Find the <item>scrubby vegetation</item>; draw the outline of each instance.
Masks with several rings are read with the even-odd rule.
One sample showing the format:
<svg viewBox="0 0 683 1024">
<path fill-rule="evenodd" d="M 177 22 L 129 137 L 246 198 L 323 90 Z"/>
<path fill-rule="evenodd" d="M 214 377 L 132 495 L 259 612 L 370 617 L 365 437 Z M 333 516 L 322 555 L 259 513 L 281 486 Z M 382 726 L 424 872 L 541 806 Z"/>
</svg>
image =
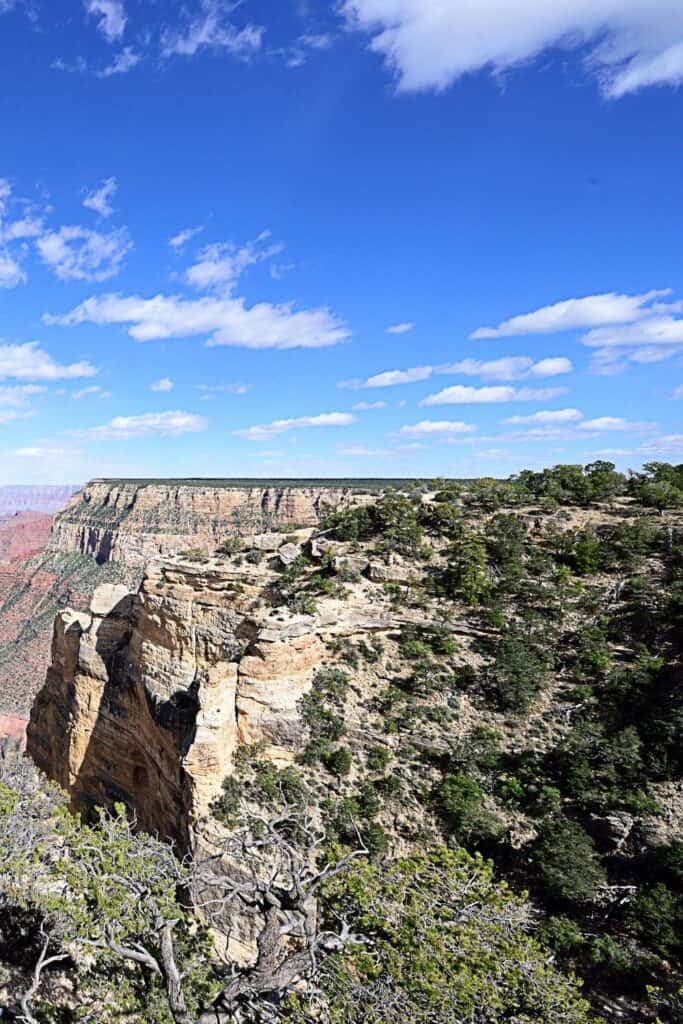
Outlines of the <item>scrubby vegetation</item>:
<svg viewBox="0 0 683 1024">
<path fill-rule="evenodd" d="M 228 895 L 202 876 L 211 898 L 233 914 L 258 911 L 258 959 L 248 970 L 216 957 L 205 935 L 207 916 L 193 891 L 195 865 L 178 862 L 115 816 L 82 827 L 66 814 L 58 797 L 31 796 L 31 851 L 0 858 L 0 954 L 6 972 L 25 980 L 43 949 L 59 958 L 44 973 L 78 978 L 57 1009 L 36 989 L 29 1001 L 28 1021 L 85 1021 L 94 1002 L 103 1007 L 97 1020 L 199 1021 L 308 1024 L 503 1024 L 584 1024 L 620 1020 L 633 1024 L 681 1024 L 683 1009 L 683 674 L 683 467 L 654 463 L 628 478 L 606 462 L 521 473 L 507 481 L 438 482 L 404 493 L 388 490 L 372 502 L 329 514 L 312 547 L 301 542 L 299 556 L 278 566 L 269 592 L 273 607 L 303 616 L 366 587 L 376 631 L 334 638 L 300 705 L 301 745 L 294 764 L 273 763 L 262 746 L 241 747 L 212 814 L 239 875 L 228 874 Z M 0 830 L 22 836 L 15 777 L 0 787 Z M 162 945 L 154 900 L 173 923 L 174 957 L 181 978 L 181 1007 Z M 132 907 L 116 875 L 132 856 L 146 899 Z M 147 873 L 152 852 L 164 867 L 160 876 Z M 251 559 L 231 540 L 224 555 Z"/>
</svg>

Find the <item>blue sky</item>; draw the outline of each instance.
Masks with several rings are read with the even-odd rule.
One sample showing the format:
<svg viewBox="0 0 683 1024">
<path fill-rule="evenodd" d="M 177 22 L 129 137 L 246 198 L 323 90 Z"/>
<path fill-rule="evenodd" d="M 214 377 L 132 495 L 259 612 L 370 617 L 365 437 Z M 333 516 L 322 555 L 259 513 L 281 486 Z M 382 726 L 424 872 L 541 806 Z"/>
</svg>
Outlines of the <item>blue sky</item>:
<svg viewBox="0 0 683 1024">
<path fill-rule="evenodd" d="M 7 482 L 79 482 L 93 476 L 361 476 L 506 475 L 525 467 L 609 457 L 624 469 L 655 459 L 683 461 L 683 283 L 680 278 L 683 225 L 683 8 L 678 0 L 576 0 L 560 5 L 524 0 L 511 16 L 509 0 L 440 0 L 277 0 L 188 0 L 185 5 L 158 0 L 0 0 L 0 476 Z"/>
</svg>

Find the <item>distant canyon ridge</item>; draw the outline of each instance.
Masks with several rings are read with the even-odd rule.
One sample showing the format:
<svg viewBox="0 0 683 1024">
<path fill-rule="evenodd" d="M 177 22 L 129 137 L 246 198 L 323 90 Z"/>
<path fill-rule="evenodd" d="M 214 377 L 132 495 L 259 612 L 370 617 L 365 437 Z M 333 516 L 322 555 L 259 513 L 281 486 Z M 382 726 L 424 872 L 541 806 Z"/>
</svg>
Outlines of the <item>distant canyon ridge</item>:
<svg viewBox="0 0 683 1024">
<path fill-rule="evenodd" d="M 211 553 L 228 538 L 318 525 L 327 510 L 363 501 L 378 487 L 395 481 L 195 481 L 94 480 L 75 493 L 71 487 L 0 488 L 0 509 L 12 507 L 14 515 L 0 514 L 0 721 L 0 734 L 17 736 L 17 723 L 27 719 L 35 695 L 43 684 L 48 666 L 55 615 L 63 607 L 88 610 L 95 589 L 102 583 L 122 584 L 133 589 L 139 586 L 148 563 L 187 551 Z M 51 502 L 61 506 L 53 517 L 49 512 Z M 27 510 L 32 501 L 37 508 Z"/>
</svg>

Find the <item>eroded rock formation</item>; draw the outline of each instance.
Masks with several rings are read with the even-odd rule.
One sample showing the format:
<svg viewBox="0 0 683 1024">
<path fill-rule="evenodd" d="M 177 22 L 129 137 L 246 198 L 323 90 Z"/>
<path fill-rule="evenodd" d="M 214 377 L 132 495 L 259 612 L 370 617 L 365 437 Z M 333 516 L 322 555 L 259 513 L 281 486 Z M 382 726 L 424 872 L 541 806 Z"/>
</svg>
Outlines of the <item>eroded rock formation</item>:
<svg viewBox="0 0 683 1024">
<path fill-rule="evenodd" d="M 51 548 L 91 555 L 99 562 L 115 561 L 142 566 L 152 559 L 195 547 L 210 553 L 229 536 L 260 533 L 266 530 L 318 525 L 325 508 L 340 507 L 358 500 L 362 496 L 348 488 L 321 485 L 309 486 L 237 486 L 227 481 L 220 483 L 144 483 L 96 480 L 87 485 L 55 521 Z"/>
<path fill-rule="evenodd" d="M 316 525 L 326 508 L 368 499 L 355 488 L 327 487 L 324 483 L 308 486 L 237 485 L 227 481 L 150 483 L 130 481 L 93 481 L 74 496 L 67 508 L 56 516 L 47 548 L 41 552 L 34 522 L 25 540 L 38 555 L 0 567 L 0 714 L 27 716 L 36 691 L 43 683 L 49 661 L 50 639 L 56 611 L 67 606 L 84 612 L 97 585 L 123 582 L 136 590 L 147 564 L 153 559 L 196 548 L 210 555 L 227 538 L 273 529 L 282 530 L 301 525 Z M 47 489 L 65 502 L 73 489 Z M 273 536 L 276 547 L 282 543 L 282 533 Z M 0 549 L 4 539 L 0 529 Z"/>
<path fill-rule="evenodd" d="M 121 801 L 133 808 L 142 829 L 174 837 L 183 845 L 189 844 L 195 823 L 205 814 L 232 768 L 236 747 L 261 743 L 265 757 L 282 764 L 292 761 L 304 742 L 298 704 L 311 685 L 315 670 L 330 656 L 325 646 L 330 637 L 392 627 L 393 617 L 374 608 L 361 591 L 342 611 L 332 604 L 315 615 L 296 615 L 267 601 L 268 588 L 278 571 L 271 565 L 238 565 L 213 559 L 203 564 L 178 558 L 150 567 L 137 594 L 130 594 L 124 586 L 99 587 L 87 612 L 65 610 L 57 616 L 47 682 L 35 701 L 28 730 L 28 751 L 38 765 L 70 793 L 75 807 L 84 808 Z"/>
</svg>

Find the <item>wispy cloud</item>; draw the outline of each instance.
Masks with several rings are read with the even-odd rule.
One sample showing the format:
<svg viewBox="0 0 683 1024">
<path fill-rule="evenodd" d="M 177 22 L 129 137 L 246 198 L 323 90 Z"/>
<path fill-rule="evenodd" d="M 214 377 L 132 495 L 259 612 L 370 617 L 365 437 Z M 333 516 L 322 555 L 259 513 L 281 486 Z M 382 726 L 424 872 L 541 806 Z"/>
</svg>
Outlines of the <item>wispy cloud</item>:
<svg viewBox="0 0 683 1024">
<path fill-rule="evenodd" d="M 574 370 L 571 361 L 565 357 L 555 357 L 545 358 L 535 362 L 530 356 L 510 356 L 494 360 L 483 361 L 470 358 L 448 364 L 418 366 L 403 370 L 389 370 L 371 376 L 363 380 L 351 380 L 338 383 L 338 387 L 355 389 L 368 388 L 381 388 L 413 383 L 429 379 L 435 375 L 472 376 L 487 380 L 497 380 L 504 381 L 547 378 L 568 373 Z"/>
<path fill-rule="evenodd" d="M 84 6 L 88 15 L 96 18 L 98 29 L 108 42 L 114 42 L 123 36 L 127 20 L 122 0 L 84 0 Z"/>
<path fill-rule="evenodd" d="M 196 261 L 187 269 L 185 277 L 189 284 L 203 291 L 215 289 L 231 290 L 241 275 L 248 267 L 269 259 L 283 251 L 284 246 L 278 243 L 265 245 L 270 236 L 270 232 L 264 230 L 258 238 L 239 247 L 231 243 L 218 243 L 207 246 L 200 253 Z"/>
<path fill-rule="evenodd" d="M 457 385 L 443 389 L 439 392 L 428 396 L 421 401 L 419 405 L 428 406 L 447 404 L 487 404 L 518 401 L 546 401 L 567 393 L 567 388 L 515 388 L 508 386 L 473 387 L 461 385 Z"/>
<path fill-rule="evenodd" d="M 628 323 L 652 311 L 649 306 L 656 300 L 671 295 L 670 289 L 660 289 L 634 295 L 614 293 L 603 293 L 580 298 L 572 298 L 539 308 L 532 312 L 511 317 L 495 327 L 480 327 L 469 336 L 473 339 L 485 339 L 535 334 L 550 334 L 569 330 Z"/>
<path fill-rule="evenodd" d="M 349 413 L 332 412 L 309 416 L 276 420 L 268 424 L 261 424 L 233 431 L 234 435 L 252 441 L 266 441 L 282 433 L 295 429 L 301 429 L 325 427 L 343 427 L 352 425 L 356 420 L 355 416 Z"/>
<path fill-rule="evenodd" d="M 174 381 L 168 377 L 165 377 L 153 383 L 150 387 L 153 392 L 167 393 L 174 389 Z"/>
<path fill-rule="evenodd" d="M 404 436 L 427 437 L 437 435 L 462 435 L 471 434 L 477 431 L 477 426 L 460 421 L 443 420 L 439 421 L 431 420 L 423 420 L 417 423 L 401 426 L 399 433 Z"/>
<path fill-rule="evenodd" d="M 86 397 L 97 395 L 101 397 L 110 397 L 109 392 L 105 392 L 99 385 L 92 385 L 73 392 L 71 397 L 77 401 Z"/>
<path fill-rule="evenodd" d="M 396 335 L 401 335 L 412 331 L 416 325 L 412 322 L 402 322 L 390 326 L 386 328 L 386 333 Z"/>
<path fill-rule="evenodd" d="M 583 413 L 576 409 L 572 408 L 557 410 L 542 410 L 528 416 L 518 415 L 507 418 L 503 421 L 506 424 L 514 425 L 529 424 L 565 424 L 579 421 L 583 419 Z"/>
<path fill-rule="evenodd" d="M 353 405 L 353 411 L 369 411 L 387 409 L 387 403 L 383 401 L 369 402 L 365 402 L 361 401 Z"/>
<path fill-rule="evenodd" d="M 37 239 L 36 245 L 42 261 L 61 281 L 82 281 L 99 282 L 109 279 L 118 273 L 125 258 L 133 246 L 125 227 L 104 233 L 77 226 L 65 226 L 56 231 L 47 232 Z"/>
<path fill-rule="evenodd" d="M 114 56 L 113 60 L 108 64 L 94 72 L 95 76 L 99 78 L 108 78 L 117 75 L 126 74 L 140 64 L 143 58 L 142 55 L 129 46 L 124 48 L 121 52 Z"/>
<path fill-rule="evenodd" d="M 83 201 L 83 206 L 88 209 L 96 213 L 101 217 L 106 218 L 111 217 L 114 211 L 111 202 L 118 188 L 116 178 L 110 177 L 103 181 L 99 188 L 87 193 Z"/>
<path fill-rule="evenodd" d="M 55 361 L 51 355 L 40 347 L 39 342 L 28 342 L 23 344 L 0 344 L 0 379 L 12 378 L 21 380 L 46 382 L 91 377 L 97 374 L 96 368 L 89 362 L 84 360 L 69 364 L 61 364 Z"/>
<path fill-rule="evenodd" d="M 196 17 L 190 19 L 185 28 L 181 30 L 166 30 L 162 36 L 162 56 L 167 58 L 176 55 L 191 57 L 203 50 L 210 50 L 227 53 L 238 58 L 249 58 L 261 48 L 262 40 L 265 29 L 261 26 L 249 24 L 239 29 L 226 18 L 231 9 L 219 0 L 201 0 L 200 7 Z"/>
<path fill-rule="evenodd" d="M 117 416 L 105 424 L 71 432 L 76 436 L 87 440 L 100 441 L 131 440 L 154 436 L 178 436 L 189 433 L 204 432 L 208 427 L 208 420 L 198 415 L 181 411 L 171 411 L 159 413 L 147 413 L 134 416 Z"/>
<path fill-rule="evenodd" d="M 12 254 L 6 251 L 0 251 L 0 288 L 10 289 L 27 282 L 27 275 L 19 262 Z"/>
<path fill-rule="evenodd" d="M 351 334 L 346 323 L 326 309 L 295 310 L 291 304 L 274 305 L 263 301 L 247 309 L 245 299 L 234 297 L 206 297 L 190 300 L 175 296 L 158 295 L 150 299 L 112 294 L 104 294 L 86 300 L 64 316 L 44 316 L 45 323 L 71 326 L 84 323 L 107 324 L 130 324 L 129 333 L 137 342 L 208 334 L 207 346 L 211 347 L 227 345 L 258 349 L 320 348 L 335 345 L 348 339 Z"/>
<path fill-rule="evenodd" d="M 169 245 L 176 253 L 180 253 L 184 248 L 193 238 L 204 230 L 204 226 L 197 226 L 183 229 L 169 239 Z"/>
<path fill-rule="evenodd" d="M 600 432 L 625 431 L 632 431 L 632 432 L 653 430 L 657 428 L 657 424 L 652 422 L 641 422 L 629 421 L 621 417 L 603 416 L 588 420 L 585 420 L 579 424 L 579 429 L 587 431 Z"/>
</svg>

